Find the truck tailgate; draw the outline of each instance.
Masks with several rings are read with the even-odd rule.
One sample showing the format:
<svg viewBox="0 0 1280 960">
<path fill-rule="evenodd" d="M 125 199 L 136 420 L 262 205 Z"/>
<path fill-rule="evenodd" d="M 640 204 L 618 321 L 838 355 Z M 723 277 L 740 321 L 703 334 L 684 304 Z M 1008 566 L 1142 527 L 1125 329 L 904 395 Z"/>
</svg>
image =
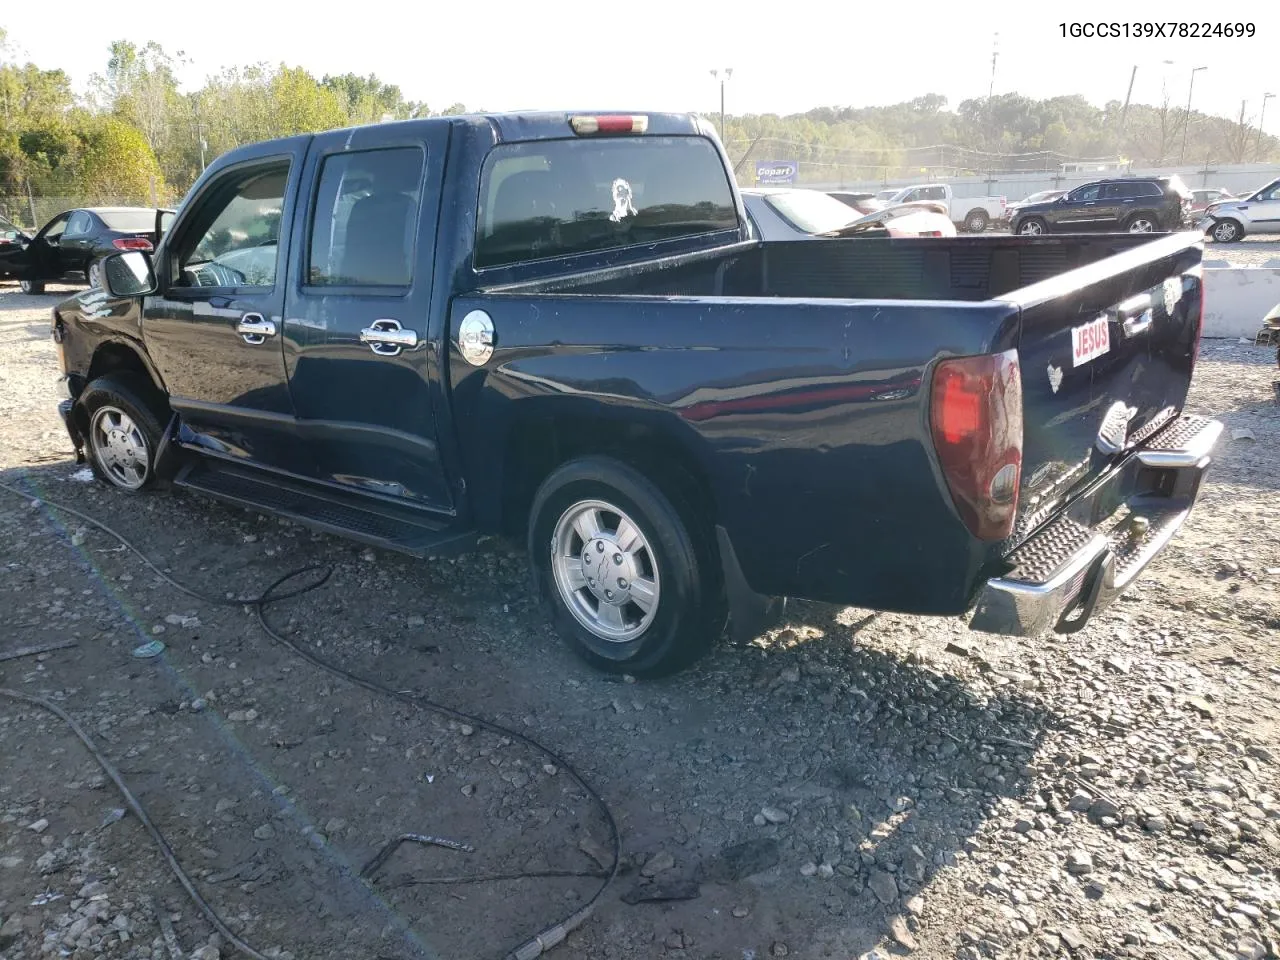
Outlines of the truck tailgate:
<svg viewBox="0 0 1280 960">
<path fill-rule="evenodd" d="M 1201 260 L 1203 240 L 1198 234 L 1183 233 L 1161 238 L 1013 292 L 1001 298 L 1021 307 L 1019 351 L 1023 400 L 1023 455 L 1017 517 L 1011 547 L 1023 542 L 1077 494 L 1128 457 L 1136 447 L 1178 417 L 1187 395 L 1198 348 L 1202 310 Z"/>
</svg>

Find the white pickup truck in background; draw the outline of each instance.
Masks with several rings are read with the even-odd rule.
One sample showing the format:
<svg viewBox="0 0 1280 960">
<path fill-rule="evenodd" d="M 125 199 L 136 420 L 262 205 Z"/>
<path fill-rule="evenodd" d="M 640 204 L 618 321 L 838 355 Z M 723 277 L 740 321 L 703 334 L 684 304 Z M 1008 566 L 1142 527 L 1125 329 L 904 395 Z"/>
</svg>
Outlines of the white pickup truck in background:
<svg viewBox="0 0 1280 960">
<path fill-rule="evenodd" d="M 942 183 L 912 185 L 902 187 L 886 198 L 883 192 L 877 196 L 887 204 L 897 204 L 924 201 L 940 202 L 946 205 L 951 220 L 968 232 L 979 233 L 984 231 L 993 223 L 1001 221 L 1006 215 L 1007 197 L 955 197 L 950 186 Z"/>
</svg>

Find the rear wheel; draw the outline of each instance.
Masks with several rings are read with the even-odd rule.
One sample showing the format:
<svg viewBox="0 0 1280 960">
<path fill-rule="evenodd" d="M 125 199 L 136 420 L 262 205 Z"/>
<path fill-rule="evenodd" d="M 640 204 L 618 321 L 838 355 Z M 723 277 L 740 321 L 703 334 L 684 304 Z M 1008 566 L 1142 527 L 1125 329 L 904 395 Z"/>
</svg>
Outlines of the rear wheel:
<svg viewBox="0 0 1280 960">
<path fill-rule="evenodd" d="M 975 209 L 967 214 L 965 221 L 965 228 L 968 232 L 975 233 L 980 233 L 986 231 L 991 220 L 985 210 L 979 209 Z"/>
<path fill-rule="evenodd" d="M 1227 243 L 1238 241 L 1243 235 L 1243 231 L 1239 223 L 1233 220 L 1225 219 L 1214 224 L 1210 232 L 1214 242 Z"/>
<path fill-rule="evenodd" d="M 1156 232 L 1158 228 L 1154 218 L 1148 215 L 1143 214 L 1139 214 L 1127 221 L 1125 229 L 1131 233 L 1149 233 Z"/>
<path fill-rule="evenodd" d="M 43 281 L 32 280 L 28 279 L 20 279 L 19 284 L 21 291 L 26 294 L 33 295 L 38 295 L 44 293 L 45 286 Z"/>
<path fill-rule="evenodd" d="M 690 521 L 693 511 L 676 503 L 639 472 L 615 459 L 587 456 L 562 465 L 545 480 L 534 499 L 530 517 L 528 550 L 538 587 L 559 634 L 580 657 L 599 670 L 649 676 L 668 674 L 693 662 L 719 637 L 725 625 L 725 606 L 707 531 Z"/>
<path fill-rule="evenodd" d="M 1047 224 L 1043 219 L 1036 217 L 1032 217 L 1019 223 L 1017 230 L 1018 235 L 1031 236 L 1039 236 L 1047 233 Z"/>
<path fill-rule="evenodd" d="M 91 288 L 97 288 L 101 286 L 101 271 L 100 262 L 96 260 L 90 264 L 86 270 L 86 277 L 88 284 Z"/>
</svg>

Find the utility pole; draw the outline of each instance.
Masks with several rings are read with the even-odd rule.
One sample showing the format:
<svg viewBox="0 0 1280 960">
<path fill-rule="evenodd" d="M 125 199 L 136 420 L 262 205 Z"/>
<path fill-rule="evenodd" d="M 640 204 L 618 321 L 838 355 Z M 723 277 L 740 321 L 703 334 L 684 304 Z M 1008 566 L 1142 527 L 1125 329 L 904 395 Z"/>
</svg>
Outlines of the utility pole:
<svg viewBox="0 0 1280 960">
<path fill-rule="evenodd" d="M 1264 125 L 1266 108 L 1268 100 L 1276 96 L 1274 93 L 1267 92 L 1263 94 L 1260 118 L 1258 127 L 1257 148 L 1258 159 L 1262 160 L 1262 141 L 1264 134 Z"/>
<path fill-rule="evenodd" d="M 1207 66 L 1200 66 L 1192 69 L 1190 79 L 1188 97 L 1184 123 L 1184 128 L 1180 153 L 1179 163 L 1180 167 L 1185 161 L 1186 144 L 1190 120 L 1190 114 L 1193 90 L 1196 73 L 1208 69 Z"/>
<path fill-rule="evenodd" d="M 720 88 L 720 135 L 722 143 L 725 141 L 725 82 L 732 77 L 733 68 L 724 68 L 723 70 L 713 69 L 710 72 L 713 78 L 719 78 Z"/>
</svg>

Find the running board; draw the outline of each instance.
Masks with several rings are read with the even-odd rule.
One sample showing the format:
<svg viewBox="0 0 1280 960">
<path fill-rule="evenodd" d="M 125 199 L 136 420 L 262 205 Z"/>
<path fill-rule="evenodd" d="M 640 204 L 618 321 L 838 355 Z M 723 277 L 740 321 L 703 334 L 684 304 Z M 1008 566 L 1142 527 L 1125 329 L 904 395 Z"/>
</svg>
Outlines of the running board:
<svg viewBox="0 0 1280 960">
<path fill-rule="evenodd" d="M 195 460 L 184 465 L 173 481 L 173 485 L 240 507 L 286 518 L 316 530 L 420 558 L 457 555 L 471 549 L 478 539 L 477 531 L 460 529 L 414 510 L 379 504 L 375 507 L 357 497 L 315 488 L 296 481 L 264 476 L 246 469 L 212 464 L 207 461 Z"/>
</svg>

